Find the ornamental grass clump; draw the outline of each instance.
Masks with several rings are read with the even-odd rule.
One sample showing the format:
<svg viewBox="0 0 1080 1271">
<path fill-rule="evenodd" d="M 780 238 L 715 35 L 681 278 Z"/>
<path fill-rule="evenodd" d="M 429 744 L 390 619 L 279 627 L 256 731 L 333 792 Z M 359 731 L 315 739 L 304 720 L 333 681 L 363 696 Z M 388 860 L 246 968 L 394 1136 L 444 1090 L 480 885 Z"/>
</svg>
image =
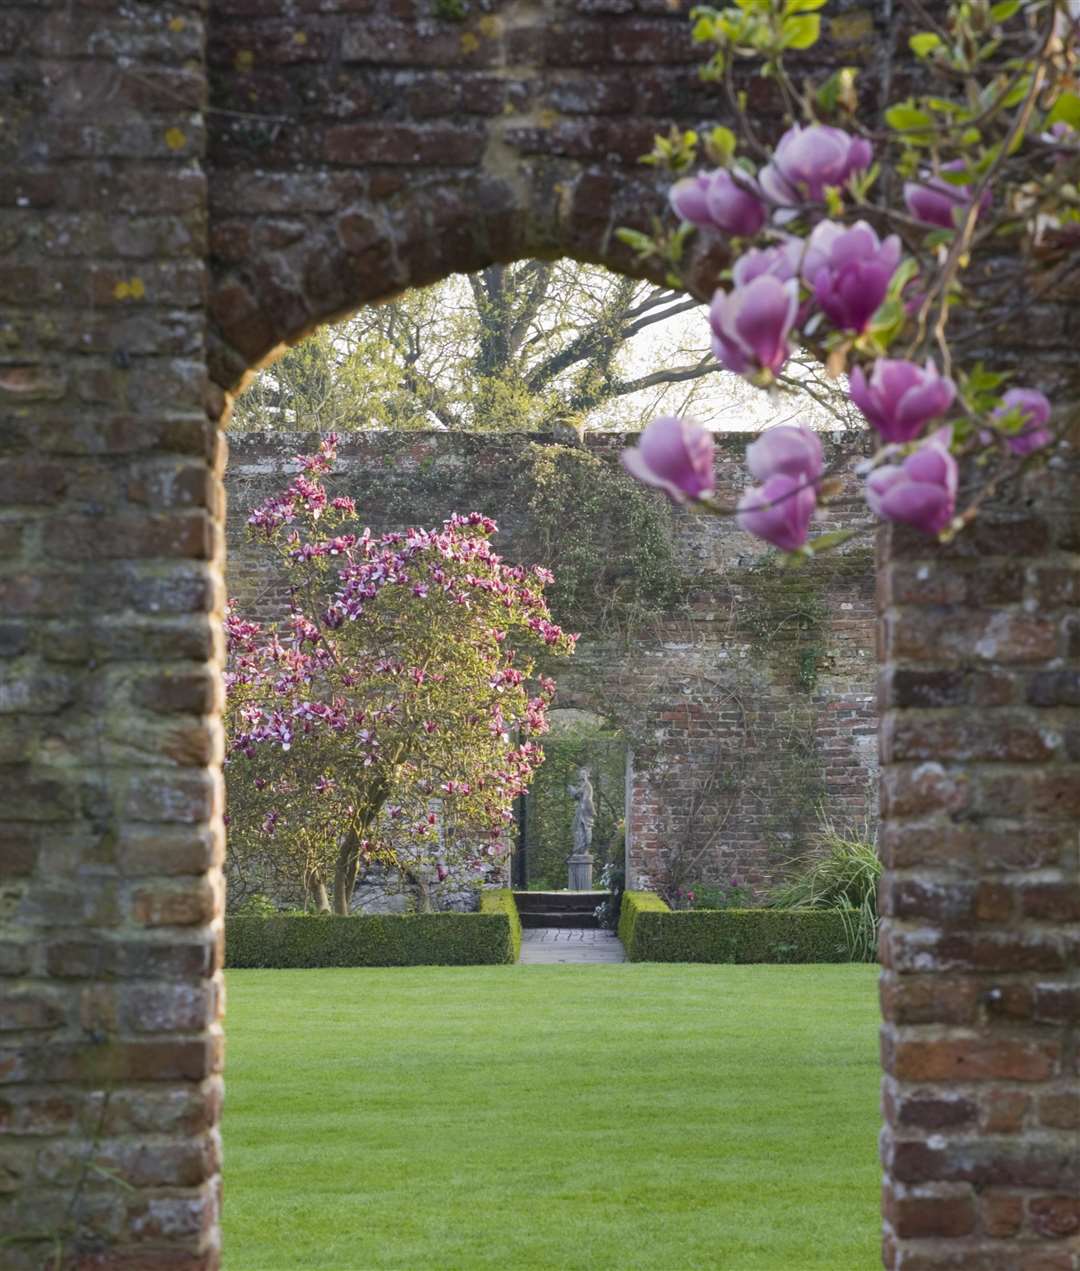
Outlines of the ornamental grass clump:
<svg viewBox="0 0 1080 1271">
<path fill-rule="evenodd" d="M 842 911 L 853 961 L 873 961 L 876 955 L 878 914 L 877 909 L 877 889 L 882 867 L 876 848 L 867 830 L 860 834 L 840 829 L 824 817 L 810 853 L 790 861 L 791 874 L 788 880 L 773 889 L 764 903 L 769 907 L 780 909 L 825 909 Z"/>
</svg>

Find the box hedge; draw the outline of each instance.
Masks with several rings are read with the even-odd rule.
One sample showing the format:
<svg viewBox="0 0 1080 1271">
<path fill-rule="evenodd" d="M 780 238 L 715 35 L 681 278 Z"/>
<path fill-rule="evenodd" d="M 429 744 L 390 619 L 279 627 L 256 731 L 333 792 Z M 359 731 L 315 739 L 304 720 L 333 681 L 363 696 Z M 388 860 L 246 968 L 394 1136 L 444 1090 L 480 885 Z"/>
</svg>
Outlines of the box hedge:
<svg viewBox="0 0 1080 1271">
<path fill-rule="evenodd" d="M 631 961 L 725 963 L 833 963 L 850 961 L 854 911 L 816 910 L 743 909 L 671 911 L 659 897 L 649 893 L 626 892 L 623 899 L 618 931 Z"/>
<path fill-rule="evenodd" d="M 226 923 L 226 966 L 230 968 L 286 968 L 495 964 L 516 962 L 520 951 L 520 924 L 511 891 L 483 892 L 479 912 L 396 915 L 229 917 Z"/>
</svg>

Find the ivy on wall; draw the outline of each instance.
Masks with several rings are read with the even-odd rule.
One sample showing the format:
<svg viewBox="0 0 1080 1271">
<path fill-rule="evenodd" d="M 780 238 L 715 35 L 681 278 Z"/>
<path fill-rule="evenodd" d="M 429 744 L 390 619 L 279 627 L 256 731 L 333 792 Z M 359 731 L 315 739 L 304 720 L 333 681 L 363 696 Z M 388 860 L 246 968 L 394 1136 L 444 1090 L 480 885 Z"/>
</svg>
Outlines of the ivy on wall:
<svg viewBox="0 0 1080 1271">
<path fill-rule="evenodd" d="M 663 496 L 646 490 L 614 466 L 581 447 L 528 443 L 516 454 L 511 480 L 515 496 L 528 510 L 530 540 L 537 558 L 554 571 L 556 581 L 548 594 L 557 621 L 573 629 L 630 642 L 643 627 L 675 611 L 687 596 L 688 584 L 675 551 L 673 525 L 674 512 Z"/>
</svg>

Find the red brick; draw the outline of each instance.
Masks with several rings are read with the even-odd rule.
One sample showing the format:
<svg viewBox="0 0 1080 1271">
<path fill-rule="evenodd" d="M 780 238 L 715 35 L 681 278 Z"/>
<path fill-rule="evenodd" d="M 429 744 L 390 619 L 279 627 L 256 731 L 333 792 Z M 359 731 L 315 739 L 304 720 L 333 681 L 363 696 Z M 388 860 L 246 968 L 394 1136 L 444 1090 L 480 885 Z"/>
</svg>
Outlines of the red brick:
<svg viewBox="0 0 1080 1271">
<path fill-rule="evenodd" d="M 894 1197 L 886 1207 L 886 1216 L 891 1222 L 896 1236 L 902 1240 L 940 1237 L 953 1239 L 971 1234 L 974 1230 L 976 1217 L 975 1198 L 968 1189 L 954 1194 L 907 1194 Z"/>
<path fill-rule="evenodd" d="M 1028 1222 L 1033 1231 L 1040 1235 L 1055 1239 L 1063 1239 L 1074 1235 L 1080 1231 L 1080 1196 L 1074 1195 L 1041 1196 L 1028 1201 Z"/>
<path fill-rule="evenodd" d="M 137 924 L 150 927 L 204 925 L 215 916 L 217 903 L 214 891 L 208 880 L 198 879 L 188 884 L 174 883 L 165 886 L 137 888 L 132 897 L 132 918 Z"/>
<path fill-rule="evenodd" d="M 979 1199 L 979 1211 L 980 1225 L 985 1234 L 996 1239 L 1005 1239 L 1016 1235 L 1022 1226 L 1023 1218 L 1023 1196 L 1008 1193 L 988 1192 Z"/>
<path fill-rule="evenodd" d="M 0 992 L 0 1031 L 31 1031 L 56 1029 L 65 1022 L 66 1014 L 64 1002 L 56 993 L 45 990 L 24 989 L 6 993 Z"/>
<path fill-rule="evenodd" d="M 981 1127 L 984 1132 L 990 1134 L 1018 1134 L 1023 1128 L 1025 1119 L 1031 1104 L 1031 1096 L 1023 1091 L 1007 1089 L 990 1089 L 982 1097 L 982 1108 Z"/>
<path fill-rule="evenodd" d="M 1056 1129 L 1073 1130 L 1080 1130 L 1080 1091 L 1072 1090 L 1051 1091 L 1040 1096 L 1038 1106 L 1039 1120 L 1042 1125 Z"/>
<path fill-rule="evenodd" d="M 893 1075 L 902 1080 L 924 1082 L 976 1081 L 1001 1079 L 1030 1082 L 1045 1081 L 1056 1073 L 1061 1048 L 1055 1043 L 1024 1042 L 1007 1038 L 980 1037 L 975 1038 L 898 1041 L 895 1052 Z"/>
</svg>

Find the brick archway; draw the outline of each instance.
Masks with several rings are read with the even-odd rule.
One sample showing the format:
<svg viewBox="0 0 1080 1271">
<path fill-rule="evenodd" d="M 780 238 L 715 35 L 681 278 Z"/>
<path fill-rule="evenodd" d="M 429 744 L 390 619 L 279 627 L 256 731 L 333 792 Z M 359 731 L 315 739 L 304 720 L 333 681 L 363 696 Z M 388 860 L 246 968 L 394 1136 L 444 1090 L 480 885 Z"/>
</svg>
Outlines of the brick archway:
<svg viewBox="0 0 1080 1271">
<path fill-rule="evenodd" d="M 563 0 L 462 5 L 461 22 L 411 0 L 302 0 L 286 14 L 270 0 L 180 0 L 168 7 L 52 2 L 4 11 L 0 50 L 12 102 L 0 241 L 4 340 L 0 354 L 0 848 L 0 1227 L 18 1241 L 3 1252 L 15 1268 L 38 1268 L 65 1213 L 87 1141 L 135 1190 L 95 1177 L 80 1213 L 77 1266 L 206 1269 L 218 1266 L 220 1055 L 220 701 L 222 397 L 275 348 L 335 314 L 453 271 L 532 254 L 566 254 L 631 269 L 612 229 L 644 220 L 660 195 L 634 162 L 656 131 L 709 117 L 683 15 L 660 0 Z M 1080 476 L 1063 463 L 1005 501 L 970 538 L 943 552 L 897 534 L 883 543 L 880 567 L 884 889 L 885 1255 L 889 1267 L 1069 1271 L 1080 1258 L 1078 831 L 1080 820 Z M 997 353 L 1076 397 L 1075 340 L 1062 309 L 1042 301 Z M 866 65 L 878 58 L 893 6 L 886 0 L 834 0 L 822 57 Z"/>
</svg>

